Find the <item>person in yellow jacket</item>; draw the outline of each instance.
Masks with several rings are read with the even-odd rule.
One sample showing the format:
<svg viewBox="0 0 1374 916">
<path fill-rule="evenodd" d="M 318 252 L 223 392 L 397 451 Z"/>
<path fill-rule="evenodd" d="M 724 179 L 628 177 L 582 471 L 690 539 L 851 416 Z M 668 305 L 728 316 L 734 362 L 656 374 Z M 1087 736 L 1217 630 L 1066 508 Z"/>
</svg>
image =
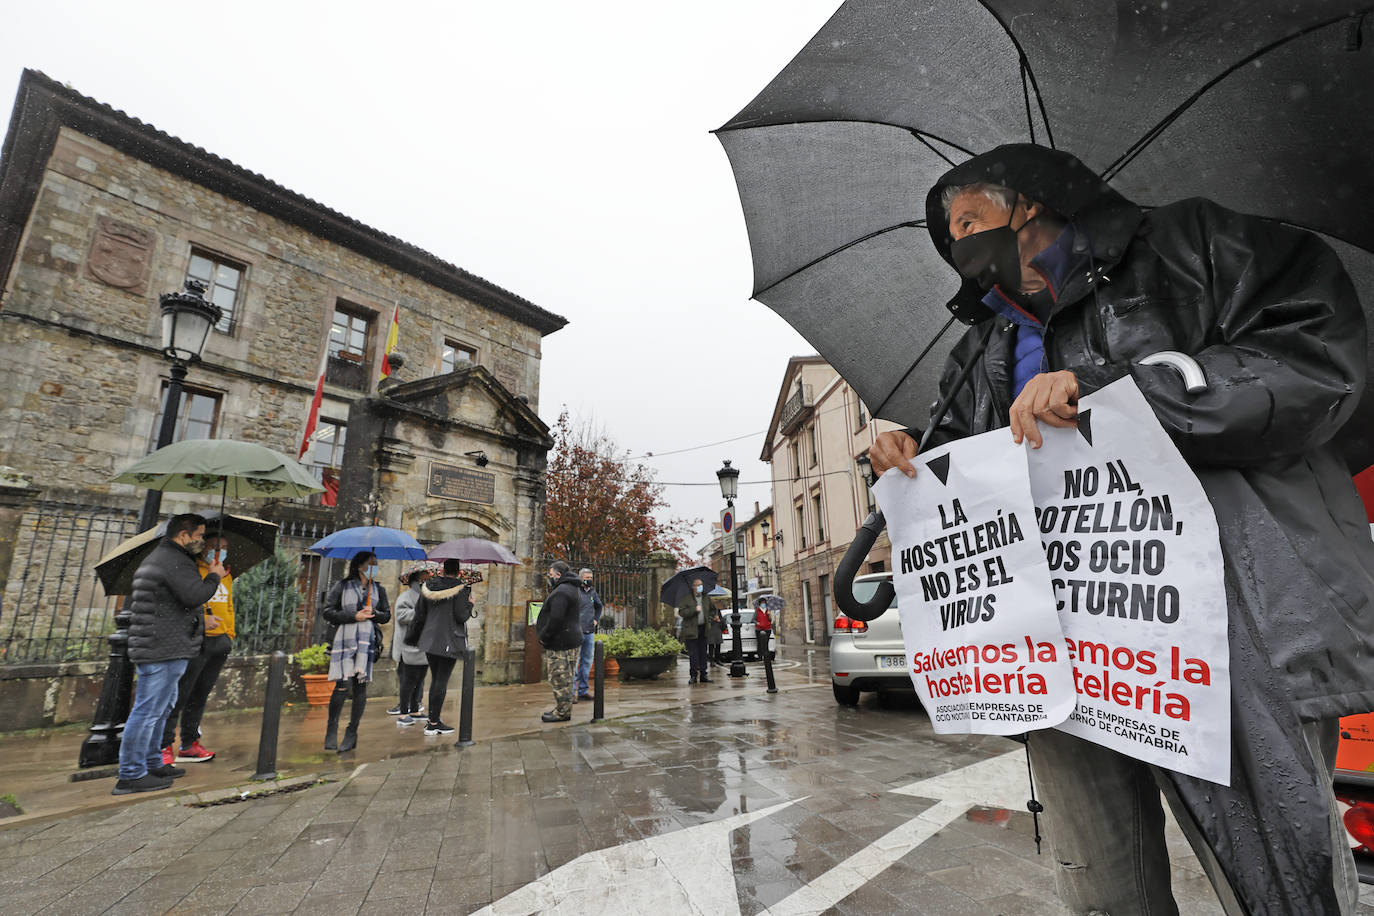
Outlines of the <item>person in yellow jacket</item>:
<svg viewBox="0 0 1374 916">
<path fill-rule="evenodd" d="M 228 542 L 223 538 L 210 535 L 198 564 L 202 578 L 208 573 L 210 559 L 215 559 L 227 569 L 214 595 L 204 606 L 204 638 L 200 654 L 190 659 L 185 672 L 179 680 L 176 702 L 166 721 L 161 745 L 164 765 L 176 762 L 207 762 L 216 755 L 202 746 L 199 740 L 201 719 L 209 696 L 232 649 L 235 632 L 235 621 L 232 595 L 233 577 L 229 571 Z M 174 752 L 174 740 L 179 719 L 181 732 L 181 746 Z"/>
</svg>

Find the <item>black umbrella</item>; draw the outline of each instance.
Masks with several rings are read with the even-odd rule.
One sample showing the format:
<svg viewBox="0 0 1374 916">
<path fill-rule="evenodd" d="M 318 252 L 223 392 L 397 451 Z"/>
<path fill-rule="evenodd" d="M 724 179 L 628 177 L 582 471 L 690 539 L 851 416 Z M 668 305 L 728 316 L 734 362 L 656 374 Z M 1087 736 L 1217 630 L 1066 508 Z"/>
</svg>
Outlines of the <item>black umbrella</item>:
<svg viewBox="0 0 1374 916">
<path fill-rule="evenodd" d="M 240 575 L 272 555 L 276 545 L 278 526 L 270 521 L 246 516 L 211 512 L 202 514 L 207 520 L 207 537 L 214 537 L 222 518 L 223 530 L 222 535 L 228 543 L 228 559 L 225 564 L 235 576 Z M 122 542 L 96 564 L 96 572 L 107 595 L 128 595 L 131 589 L 133 577 L 137 569 L 166 533 L 166 521 L 158 526 Z"/>
<path fill-rule="evenodd" d="M 946 353 L 961 334 L 945 309 L 959 287 L 958 276 L 931 244 L 924 196 L 941 174 L 969 157 L 1007 143 L 1032 142 L 1072 152 L 1126 197 L 1149 207 L 1195 196 L 1322 233 L 1341 256 L 1368 309 L 1374 308 L 1374 225 L 1367 217 L 1374 186 L 1368 153 L 1374 141 L 1374 18 L 1369 0 L 1293 0 L 1080 3 L 1075 0 L 850 0 L 757 97 L 717 132 L 734 169 L 750 240 L 755 273 L 753 294 L 794 326 L 863 398 L 873 415 L 925 427 Z M 1291 714 L 1237 707 L 1231 788 L 1171 774 L 1171 781 L 1252 911 L 1330 912 L 1330 867 L 1303 838 L 1324 835 L 1323 773 L 1285 787 L 1266 777 L 1274 758 L 1300 759 L 1301 737 Z M 1369 391 L 1338 439 L 1353 472 L 1374 462 L 1374 392 Z M 1232 678 L 1263 677 L 1242 639 Z M 1267 817 L 1283 817 L 1292 829 L 1262 842 Z M 868 544 L 882 526 L 880 517 L 865 523 Z"/>
<path fill-rule="evenodd" d="M 958 277 L 934 250 L 926 228 L 925 194 L 939 175 L 970 156 L 1008 142 L 1035 142 L 1073 152 L 1128 198 L 1149 206 L 1202 195 L 1234 209 L 1278 219 L 1323 233 L 1342 255 L 1368 309 L 1374 306 L 1374 222 L 1366 218 L 1374 188 L 1368 153 L 1374 141 L 1374 20 L 1368 0 L 1269 0 L 1241 5 L 1221 2 L 1084 4 L 1073 0 L 945 0 L 938 3 L 850 0 L 751 103 L 716 132 L 734 169 L 750 239 L 755 274 L 753 295 L 794 326 L 863 398 L 873 415 L 925 427 L 945 355 L 964 330 L 950 325 L 944 306 L 958 288 Z M 1341 439 L 1353 471 L 1374 462 L 1374 394 L 1368 394 Z"/>
<path fill-rule="evenodd" d="M 663 603 L 675 606 L 683 597 L 691 592 L 694 580 L 699 579 L 703 580 L 704 592 L 708 592 L 716 586 L 718 581 L 718 575 L 713 569 L 703 566 L 697 566 L 685 570 L 681 570 L 665 581 L 660 590 L 660 598 Z"/>
</svg>

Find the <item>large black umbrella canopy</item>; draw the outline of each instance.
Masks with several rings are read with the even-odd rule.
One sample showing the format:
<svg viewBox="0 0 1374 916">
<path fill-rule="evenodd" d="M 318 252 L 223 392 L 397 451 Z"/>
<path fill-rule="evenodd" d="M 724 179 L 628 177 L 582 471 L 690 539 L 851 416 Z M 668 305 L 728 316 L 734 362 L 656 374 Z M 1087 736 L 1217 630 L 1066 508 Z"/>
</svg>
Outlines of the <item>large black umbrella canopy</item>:
<svg viewBox="0 0 1374 916">
<path fill-rule="evenodd" d="M 267 520 L 246 516 L 209 512 L 201 514 L 207 519 L 206 534 L 208 539 L 219 534 L 218 527 L 223 526 L 222 535 L 228 543 L 228 559 L 226 565 L 234 576 L 240 575 L 273 554 L 280 526 Z M 128 595 L 131 590 L 133 577 L 137 569 L 165 535 L 167 522 L 119 543 L 96 564 L 96 572 L 107 595 Z"/>
<path fill-rule="evenodd" d="M 660 598 L 663 603 L 675 606 L 683 597 L 691 592 L 693 580 L 699 579 L 703 580 L 704 592 L 708 592 L 716 586 L 718 581 L 718 575 L 713 569 L 703 566 L 698 566 L 679 571 L 665 581 L 660 590 Z"/>
<path fill-rule="evenodd" d="M 1193 196 L 1318 232 L 1332 244 L 1352 275 L 1367 311 L 1374 305 L 1374 167 L 1374 18 L 1371 0 L 1260 0 L 1244 4 L 1211 0 L 1080 3 L 1076 0 L 850 0 L 752 102 L 716 132 L 735 172 L 754 262 L 754 295 L 796 328 L 863 398 L 873 415 L 924 427 L 947 352 L 965 329 L 950 325 L 945 306 L 959 287 L 958 277 L 933 245 L 947 230 L 927 225 L 926 194 L 942 173 L 975 155 L 1009 143 L 1035 143 L 1073 153 L 1126 197 L 1148 208 Z M 1329 860 L 1307 837 L 1324 836 L 1323 773 L 1305 772 L 1285 786 L 1271 777 L 1274 759 L 1302 760 L 1298 721 L 1280 703 L 1267 714 L 1258 694 L 1236 698 L 1231 788 L 1170 773 L 1168 777 L 1252 912 L 1332 912 Z M 1338 438 L 1353 471 L 1374 463 L 1374 393 L 1369 392 Z M 1233 681 L 1263 682 L 1263 652 L 1237 651 L 1233 640 Z M 1266 830 L 1275 817 L 1291 826 L 1285 833 Z"/>
<path fill-rule="evenodd" d="M 735 172 L 754 260 L 754 296 L 778 312 L 853 386 L 875 414 L 908 425 L 925 425 L 945 354 L 965 329 L 949 325 L 944 306 L 958 288 L 958 277 L 933 248 L 926 225 L 925 194 L 943 172 L 973 155 L 1012 142 L 1034 142 L 1072 152 L 1127 197 L 1148 207 L 1200 195 L 1237 210 L 1282 220 L 1327 235 L 1355 279 L 1367 308 L 1374 304 L 1374 222 L 1365 217 L 1374 193 L 1368 150 L 1374 147 L 1374 17 L 1361 18 L 1374 4 L 1349 0 L 1157 3 L 1127 2 L 1084 4 L 1070 0 L 943 0 L 939 3 L 856 0 L 843 5 L 786 68 L 745 108 L 717 131 Z M 1374 445 L 1357 431 L 1374 428 L 1374 398 L 1366 398 L 1344 441 L 1353 468 L 1371 464 Z"/>
</svg>

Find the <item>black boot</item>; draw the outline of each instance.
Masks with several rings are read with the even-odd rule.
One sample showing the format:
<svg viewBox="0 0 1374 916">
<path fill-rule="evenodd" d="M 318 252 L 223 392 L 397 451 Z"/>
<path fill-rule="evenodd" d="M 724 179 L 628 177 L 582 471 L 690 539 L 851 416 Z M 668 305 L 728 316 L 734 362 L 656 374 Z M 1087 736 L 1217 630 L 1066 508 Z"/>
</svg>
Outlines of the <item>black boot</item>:
<svg viewBox="0 0 1374 916">
<path fill-rule="evenodd" d="M 324 750 L 335 750 L 338 746 L 338 725 L 346 695 L 336 687 L 330 698 L 326 731 L 324 743 Z"/>
<path fill-rule="evenodd" d="M 359 684 L 355 689 L 353 700 L 350 712 L 350 720 L 345 730 L 343 739 L 338 748 L 338 753 L 344 753 L 352 750 L 356 747 L 358 727 L 362 718 L 366 705 L 365 685 Z"/>
</svg>

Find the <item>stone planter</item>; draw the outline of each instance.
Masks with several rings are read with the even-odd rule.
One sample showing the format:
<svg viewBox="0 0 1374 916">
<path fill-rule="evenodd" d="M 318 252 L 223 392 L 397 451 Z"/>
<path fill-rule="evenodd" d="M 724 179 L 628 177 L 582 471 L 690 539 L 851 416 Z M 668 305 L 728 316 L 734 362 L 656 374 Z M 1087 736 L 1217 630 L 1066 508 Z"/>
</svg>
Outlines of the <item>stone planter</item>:
<svg viewBox="0 0 1374 916">
<path fill-rule="evenodd" d="M 308 706 L 327 706 L 333 690 L 333 684 L 325 673 L 302 674 L 301 678 L 305 686 Z"/>
<path fill-rule="evenodd" d="M 653 679 L 673 665 L 677 659 L 675 655 L 644 657 L 618 657 L 620 671 L 619 675 L 622 680 L 639 679 Z"/>
</svg>

